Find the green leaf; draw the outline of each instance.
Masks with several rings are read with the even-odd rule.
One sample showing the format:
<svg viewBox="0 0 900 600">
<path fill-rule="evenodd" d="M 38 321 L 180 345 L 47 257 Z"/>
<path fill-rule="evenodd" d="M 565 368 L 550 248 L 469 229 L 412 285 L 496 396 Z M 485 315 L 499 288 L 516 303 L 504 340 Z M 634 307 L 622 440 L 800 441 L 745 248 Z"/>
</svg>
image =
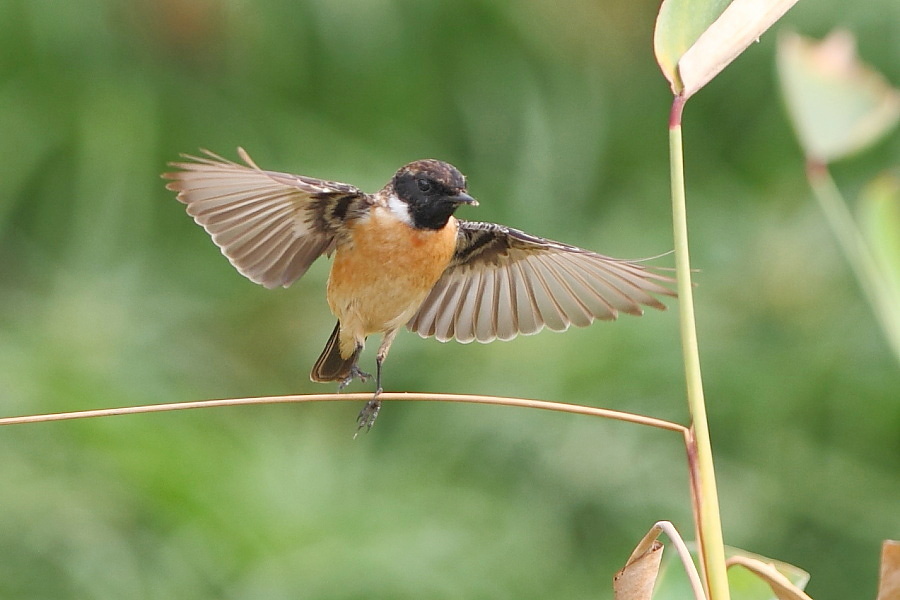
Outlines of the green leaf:
<svg viewBox="0 0 900 600">
<path fill-rule="evenodd" d="M 677 67 L 678 62 L 684 54 L 697 40 L 700 36 L 722 13 L 729 4 L 730 0 L 705 0 L 701 1 L 685 0 L 664 0 L 659 10 L 654 33 L 654 50 L 658 64 L 669 81 L 673 91 L 677 96 L 683 89 Z"/>
<path fill-rule="evenodd" d="M 900 172 L 889 172 L 881 175 L 871 182 L 862 192 L 859 199 L 859 219 L 861 232 L 870 248 L 878 268 L 886 282 L 886 286 L 894 300 L 892 304 L 896 307 L 900 307 Z"/>
<path fill-rule="evenodd" d="M 735 600 L 768 600 L 774 597 L 778 600 L 812 600 L 801 590 L 808 580 L 808 574 L 792 565 L 771 560 L 748 553 L 739 551 L 728 559 L 729 567 L 729 586 Z"/>
<path fill-rule="evenodd" d="M 853 36 L 846 31 L 835 31 L 821 42 L 817 43 L 796 34 L 785 34 L 779 41 L 777 64 L 782 90 L 790 117 L 807 158 L 824 163 L 836 160 L 865 148 L 887 133 L 900 117 L 900 91 L 894 88 L 876 71 L 859 61 Z"/>
<path fill-rule="evenodd" d="M 730 567 L 728 571 L 728 585 L 732 600 L 780 600 L 769 584 L 757 574 L 746 569 Z M 653 600 L 682 600 L 693 597 L 689 584 L 683 570 L 673 556 L 664 556 L 659 576 L 654 592 Z M 727 563 L 744 562 L 766 565 L 778 573 L 777 577 L 784 577 L 790 586 L 798 591 L 803 589 L 809 581 L 809 573 L 790 564 L 770 559 L 739 549 L 726 546 Z M 697 562 L 696 550 L 692 549 L 691 553 Z M 796 595 L 792 598 L 804 598 L 805 595 Z"/>
<path fill-rule="evenodd" d="M 698 91 L 754 42 L 798 0 L 735 0 L 731 2 L 724 0 L 705 0 L 701 2 L 685 0 L 664 0 L 657 19 L 654 44 L 657 60 L 674 93 L 686 99 Z"/>
</svg>

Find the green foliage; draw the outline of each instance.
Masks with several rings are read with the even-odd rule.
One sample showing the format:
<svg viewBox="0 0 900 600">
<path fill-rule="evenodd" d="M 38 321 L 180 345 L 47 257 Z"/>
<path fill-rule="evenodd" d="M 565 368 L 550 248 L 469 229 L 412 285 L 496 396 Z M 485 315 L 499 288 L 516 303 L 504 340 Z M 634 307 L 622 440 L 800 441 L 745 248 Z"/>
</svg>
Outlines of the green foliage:
<svg viewBox="0 0 900 600">
<path fill-rule="evenodd" d="M 677 70 L 678 61 L 697 40 L 700 35 L 718 18 L 731 2 L 731 0 L 705 0 L 701 2 L 682 0 L 668 0 L 661 4 L 654 37 L 655 53 L 666 78 L 673 83 L 676 93 L 680 93 L 682 87 Z"/>
<path fill-rule="evenodd" d="M 649 256 L 671 249 L 665 126 L 670 97 L 660 85 L 650 43 L 655 5 L 630 2 L 497 3 L 486 0 L 367 2 L 82 1 L 13 0 L 0 5 L 0 407 L 8 415 L 222 397 L 323 391 L 306 376 L 333 324 L 324 301 L 325 263 L 289 290 L 268 291 L 239 277 L 157 177 L 168 161 L 202 146 L 232 157 L 241 144 L 264 166 L 352 182 L 372 191 L 408 159 L 437 156 L 461 167 L 482 205 L 462 217 L 500 222 L 618 256 Z M 663 517 L 691 531 L 682 441 L 668 432 L 532 411 L 426 404 L 387 404 L 372 433 L 352 441 L 357 405 L 339 404 L 176 413 L 0 428 L 0 598 L 257 598 L 586 597 L 604 589 L 647 527 Z M 772 35 L 694 98 L 685 130 L 698 326 L 727 543 L 797 564 L 813 574 L 807 590 L 817 600 L 874 596 L 879 541 L 896 531 L 900 476 L 896 364 L 805 186 L 801 160 L 774 92 Z M 407 333 L 397 339 L 384 375 L 387 389 L 516 395 L 610 407 L 684 421 L 683 384 L 675 312 L 485 346 L 442 345 Z M 896 83 L 896 2 L 879 0 L 858 6 L 835 2 L 798 4 L 784 20 L 796 29 L 819 35 L 840 21 L 854 28 L 867 59 Z M 859 186 L 900 152 L 897 136 L 841 167 L 841 185 Z"/>
<path fill-rule="evenodd" d="M 880 175 L 867 186 L 861 194 L 859 211 L 862 231 L 871 247 L 873 255 L 886 279 L 886 284 L 893 292 L 894 298 L 900 298 L 900 173 L 888 172 Z"/>
</svg>

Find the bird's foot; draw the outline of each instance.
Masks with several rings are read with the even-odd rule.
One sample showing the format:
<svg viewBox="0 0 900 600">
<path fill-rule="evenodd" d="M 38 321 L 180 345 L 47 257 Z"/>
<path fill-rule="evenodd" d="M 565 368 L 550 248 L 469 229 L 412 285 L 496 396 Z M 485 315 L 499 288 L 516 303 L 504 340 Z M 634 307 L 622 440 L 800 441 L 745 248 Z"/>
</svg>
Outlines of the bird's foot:
<svg viewBox="0 0 900 600">
<path fill-rule="evenodd" d="M 363 382 L 367 382 L 371 375 L 368 373 L 361 370 L 354 364 L 351 368 L 350 374 L 340 383 L 338 390 L 339 394 L 346 387 L 356 378 Z"/>
<path fill-rule="evenodd" d="M 373 425 L 381 408 L 381 401 L 377 398 L 383 390 L 379 387 L 372 399 L 368 401 L 364 407 L 360 412 L 357 419 L 358 427 L 353 439 L 355 439 L 361 430 L 365 429 L 367 433 Z"/>
</svg>

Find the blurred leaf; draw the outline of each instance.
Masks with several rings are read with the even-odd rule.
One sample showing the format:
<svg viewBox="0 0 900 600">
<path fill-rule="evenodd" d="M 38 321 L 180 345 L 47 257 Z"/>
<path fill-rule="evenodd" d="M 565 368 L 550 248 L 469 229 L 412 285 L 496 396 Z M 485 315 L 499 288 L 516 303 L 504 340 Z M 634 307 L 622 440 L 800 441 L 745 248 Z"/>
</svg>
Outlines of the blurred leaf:
<svg viewBox="0 0 900 600">
<path fill-rule="evenodd" d="M 859 205 L 861 233 L 870 247 L 875 260 L 884 277 L 887 281 L 887 286 L 896 300 L 895 306 L 900 306 L 900 176 L 895 172 L 883 174 L 870 183 L 862 192 Z"/>
<path fill-rule="evenodd" d="M 760 592 L 746 593 L 739 593 L 738 590 L 742 589 L 742 574 L 755 576 L 754 578 L 764 581 L 779 600 L 811 600 L 809 596 L 803 592 L 800 586 L 787 576 L 792 574 L 797 580 L 805 585 L 807 577 L 804 572 L 790 565 L 774 562 L 767 559 L 763 560 L 748 553 L 738 552 L 727 560 L 728 567 L 741 566 L 746 570 L 729 571 L 729 583 L 736 593 L 734 597 L 740 599 L 746 598 L 747 600 L 756 599 L 764 600 L 770 597 L 768 594 Z"/>
<path fill-rule="evenodd" d="M 808 599 L 807 594 L 796 595 L 797 590 L 802 590 L 809 581 L 809 574 L 803 570 L 784 562 L 776 561 L 733 547 L 726 547 L 727 565 L 742 565 L 745 569 L 728 569 L 728 586 L 733 600 L 789 600 Z M 684 571 L 671 563 L 672 558 L 668 556 L 662 566 L 661 573 L 654 595 L 654 600 L 679 600 L 693 597 L 689 583 L 684 575 Z M 779 586 L 773 597 L 774 588 L 769 585 L 770 580 Z M 783 590 L 788 590 L 795 595 L 784 595 Z M 696 549 L 692 549 L 691 554 L 697 557 Z"/>
<path fill-rule="evenodd" d="M 673 93 L 688 98 L 698 91 L 737 57 L 789 9 L 795 4 L 797 0 L 736 0 L 730 4 L 721 0 L 708 0 L 704 2 L 691 2 L 684 0 L 666 0 L 661 7 L 657 21 L 654 42 L 657 61 L 671 85 Z"/>
<path fill-rule="evenodd" d="M 896 293 L 892 288 L 891 281 L 883 274 L 888 270 L 881 266 L 850 210 L 840 191 L 830 175 L 827 166 L 820 164 L 807 169 L 810 184 L 828 222 L 877 317 L 897 359 L 900 360 L 900 314 L 897 310 Z"/>
<path fill-rule="evenodd" d="M 876 600 L 895 600 L 900 597 L 900 542 L 893 540 L 884 540 L 882 548 L 881 565 L 879 583 L 879 592 Z"/>
<path fill-rule="evenodd" d="M 892 87 L 882 75 L 857 59 L 854 36 L 845 31 L 837 30 L 818 43 L 793 33 L 784 35 L 779 41 L 777 59 L 779 76 L 788 111 L 804 151 L 808 158 L 823 162 L 833 161 L 860 150 L 873 143 L 892 128 L 900 117 L 900 91 Z"/>
<path fill-rule="evenodd" d="M 615 576 L 613 582 L 614 596 L 615 600 L 650 600 L 659 571 L 660 563 L 663 555 L 664 545 L 658 541 L 653 541 L 647 548 L 636 557 L 632 555 L 627 563 Z"/>
</svg>

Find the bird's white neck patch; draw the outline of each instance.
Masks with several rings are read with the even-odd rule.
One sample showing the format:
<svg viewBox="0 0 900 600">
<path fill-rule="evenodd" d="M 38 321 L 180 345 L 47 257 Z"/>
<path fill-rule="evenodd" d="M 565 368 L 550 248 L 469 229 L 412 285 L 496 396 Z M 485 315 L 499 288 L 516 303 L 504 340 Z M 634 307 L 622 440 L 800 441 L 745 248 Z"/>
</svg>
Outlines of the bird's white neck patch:
<svg viewBox="0 0 900 600">
<path fill-rule="evenodd" d="M 391 214 L 401 221 L 409 225 L 413 224 L 411 216 L 409 212 L 409 205 L 400 199 L 396 194 L 393 193 L 387 196 L 387 207 Z"/>
</svg>

